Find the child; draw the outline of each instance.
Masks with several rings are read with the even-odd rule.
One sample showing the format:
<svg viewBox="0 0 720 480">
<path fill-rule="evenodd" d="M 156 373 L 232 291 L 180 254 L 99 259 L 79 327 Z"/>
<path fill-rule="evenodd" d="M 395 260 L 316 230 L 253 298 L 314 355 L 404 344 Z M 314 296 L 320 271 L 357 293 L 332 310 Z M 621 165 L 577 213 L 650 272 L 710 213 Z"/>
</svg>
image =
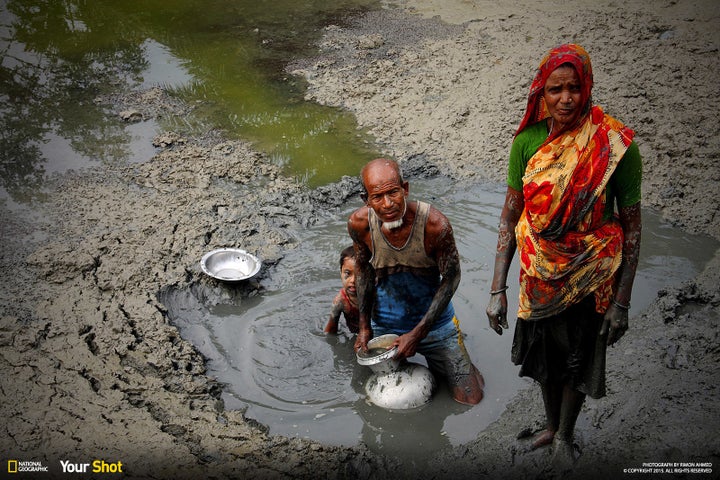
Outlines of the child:
<svg viewBox="0 0 720 480">
<path fill-rule="evenodd" d="M 333 301 L 330 317 L 323 332 L 336 334 L 338 331 L 338 323 L 341 312 L 343 314 L 348 328 L 353 333 L 358 333 L 359 329 L 359 312 L 357 304 L 357 294 L 355 284 L 355 260 L 353 247 L 349 246 L 342 251 L 340 257 L 340 270 L 341 274 L 342 288 L 335 297 Z"/>
</svg>

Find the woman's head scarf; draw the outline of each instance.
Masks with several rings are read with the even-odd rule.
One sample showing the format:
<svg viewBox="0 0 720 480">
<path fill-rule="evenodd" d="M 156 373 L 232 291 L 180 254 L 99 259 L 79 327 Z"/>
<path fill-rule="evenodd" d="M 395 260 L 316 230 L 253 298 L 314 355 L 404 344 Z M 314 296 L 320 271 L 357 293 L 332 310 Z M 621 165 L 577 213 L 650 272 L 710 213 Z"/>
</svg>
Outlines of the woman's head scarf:
<svg viewBox="0 0 720 480">
<path fill-rule="evenodd" d="M 589 55 L 582 47 L 576 44 L 564 44 L 553 49 L 542 59 L 530 88 L 526 110 L 520 125 L 515 134 L 517 135 L 528 126 L 538 122 L 550 116 L 543 97 L 544 88 L 548 78 L 553 71 L 564 64 L 571 64 L 575 69 L 581 81 L 581 102 L 583 106 L 581 118 L 588 112 L 592 104 L 591 93 L 593 82 L 593 76 L 591 63 Z"/>
</svg>

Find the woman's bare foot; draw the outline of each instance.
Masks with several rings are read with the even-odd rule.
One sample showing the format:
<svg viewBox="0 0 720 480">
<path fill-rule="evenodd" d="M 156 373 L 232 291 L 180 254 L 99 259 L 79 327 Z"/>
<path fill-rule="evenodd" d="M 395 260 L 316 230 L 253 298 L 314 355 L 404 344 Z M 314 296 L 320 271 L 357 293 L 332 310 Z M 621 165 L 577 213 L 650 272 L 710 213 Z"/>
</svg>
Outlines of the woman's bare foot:
<svg viewBox="0 0 720 480">
<path fill-rule="evenodd" d="M 550 444 L 552 443 L 555 435 L 555 432 L 549 429 L 545 429 L 540 431 L 534 431 L 529 427 L 518 434 L 517 438 L 522 440 L 532 438 L 532 442 L 530 448 L 531 451 Z"/>
<path fill-rule="evenodd" d="M 549 445 L 553 442 L 555 436 L 555 432 L 549 429 L 545 429 L 534 436 L 531 446 L 531 450 L 534 450 L 544 446 Z"/>
<path fill-rule="evenodd" d="M 577 460 L 574 447 L 571 441 L 569 441 L 556 437 L 552 442 L 552 456 L 550 464 L 555 472 L 565 472 L 571 470 Z"/>
</svg>

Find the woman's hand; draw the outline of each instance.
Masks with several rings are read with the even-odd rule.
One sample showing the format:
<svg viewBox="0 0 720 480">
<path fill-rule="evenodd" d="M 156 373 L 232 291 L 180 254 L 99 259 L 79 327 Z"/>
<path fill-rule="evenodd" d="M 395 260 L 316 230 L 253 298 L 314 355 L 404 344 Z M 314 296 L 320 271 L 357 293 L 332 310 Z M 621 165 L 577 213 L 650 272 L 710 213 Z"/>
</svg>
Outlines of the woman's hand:
<svg viewBox="0 0 720 480">
<path fill-rule="evenodd" d="M 509 328 L 507 320 L 507 297 L 504 291 L 491 296 L 490 301 L 486 309 L 486 313 L 489 321 L 490 327 L 499 335 L 503 335 L 503 329 L 507 329 Z"/>
<path fill-rule="evenodd" d="M 601 337 L 607 335 L 607 345 L 609 346 L 615 344 L 624 334 L 629 329 L 628 319 L 629 315 L 627 310 L 619 307 L 612 302 L 605 314 L 602 326 L 599 333 Z"/>
</svg>

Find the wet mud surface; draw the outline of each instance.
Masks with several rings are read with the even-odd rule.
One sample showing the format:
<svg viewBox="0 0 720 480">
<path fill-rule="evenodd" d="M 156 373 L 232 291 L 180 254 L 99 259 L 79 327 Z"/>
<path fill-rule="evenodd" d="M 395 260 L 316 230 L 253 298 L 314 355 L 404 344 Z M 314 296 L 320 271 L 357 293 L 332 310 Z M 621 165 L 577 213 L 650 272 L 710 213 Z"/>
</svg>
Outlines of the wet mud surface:
<svg viewBox="0 0 720 480">
<path fill-rule="evenodd" d="M 299 244 L 297 232 L 325 220 L 359 192 L 356 178 L 311 191 L 280 174 L 279 168 L 246 145 L 215 134 L 191 139 L 168 131 L 156 140 L 160 152 L 146 164 L 100 168 L 53 177 L 46 202 L 29 212 L 21 208 L 1 208 L 2 276 L 0 331 L 1 410 L 0 445 L 8 458 L 41 459 L 56 468 L 60 460 L 82 461 L 96 458 L 124 462 L 126 478 L 402 478 L 404 470 L 391 455 L 270 435 L 265 427 L 222 405 L 221 385 L 207 375 L 204 359 L 170 321 L 159 293 L 168 289 L 200 288 L 213 301 L 236 295 L 238 301 L 260 294 L 277 280 L 275 267 Z M 499 10 L 470 23 L 446 39 L 388 48 L 380 59 L 372 56 L 380 40 L 355 41 L 377 33 L 387 48 L 399 18 L 407 30 L 427 28 L 427 21 L 393 12 L 353 29 L 330 31 L 329 43 L 355 45 L 334 62 L 331 54 L 304 67 L 314 99 L 351 109 L 412 175 L 444 174 L 466 181 L 502 181 L 506 153 L 532 71 L 559 21 L 573 27 L 594 58 L 599 102 L 638 130 L 646 168 L 643 202 L 686 230 L 720 237 L 714 184 L 718 181 L 717 82 L 718 49 L 717 14 L 710 2 L 671 2 L 660 12 L 646 12 L 641 1 L 558 18 L 549 2 L 534 3 L 536 10 L 513 16 Z M 717 254 L 693 280 L 663 288 L 651 306 L 631 318 L 631 330 L 608 355 L 608 397 L 587 403 L 579 419 L 577 441 L 581 456 L 572 477 L 609 479 L 646 462 L 718 462 L 720 351 L 720 261 Z M 552 478 L 555 474 L 546 470 L 548 449 L 528 453 L 517 433 L 542 425 L 542 403 L 537 387 L 520 392 L 500 418 L 469 443 L 439 453 L 417 478 Z M 257 252 L 265 264 L 257 279 L 230 293 L 201 272 L 197 261 L 209 248 L 237 246 Z M 134 105 L 131 97 L 117 102 L 116 114 L 133 107 L 150 119 L 158 111 L 186 111 L 160 90 Z M 543 25 L 521 48 L 515 31 Z M 622 42 L 619 49 L 602 49 L 608 36 Z"/>
</svg>

